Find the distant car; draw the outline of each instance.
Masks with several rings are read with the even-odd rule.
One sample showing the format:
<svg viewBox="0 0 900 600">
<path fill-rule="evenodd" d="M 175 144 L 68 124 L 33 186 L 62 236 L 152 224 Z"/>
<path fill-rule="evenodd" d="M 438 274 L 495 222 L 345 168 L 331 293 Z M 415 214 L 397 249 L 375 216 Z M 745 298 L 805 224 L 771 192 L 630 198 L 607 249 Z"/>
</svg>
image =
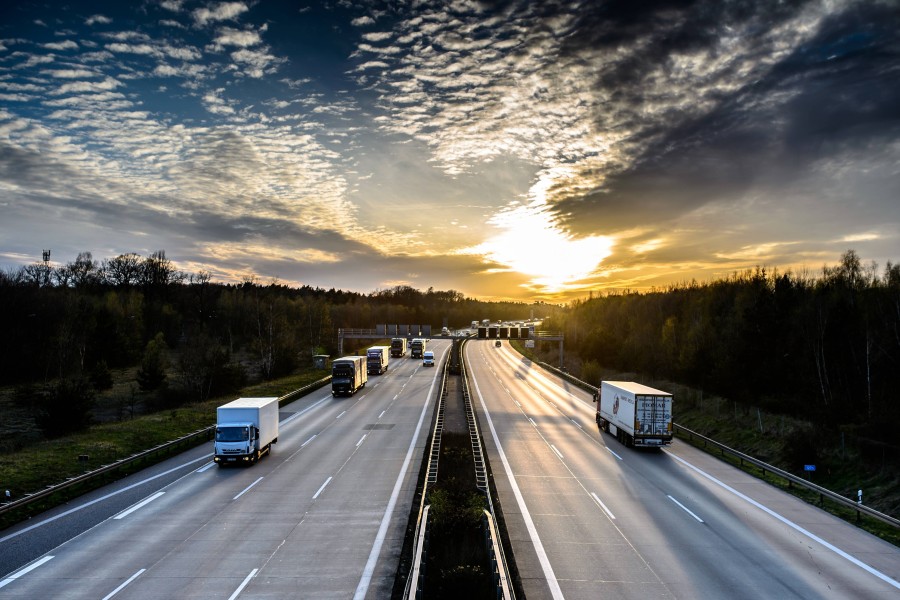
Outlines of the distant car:
<svg viewBox="0 0 900 600">
<path fill-rule="evenodd" d="M 495 343 L 495 347 L 500 347 L 502 346 L 502 342 L 499 340 L 498 339 Z"/>
<path fill-rule="evenodd" d="M 434 366 L 434 351 L 425 351 L 423 355 L 423 366 L 427 367 L 428 366 Z"/>
</svg>

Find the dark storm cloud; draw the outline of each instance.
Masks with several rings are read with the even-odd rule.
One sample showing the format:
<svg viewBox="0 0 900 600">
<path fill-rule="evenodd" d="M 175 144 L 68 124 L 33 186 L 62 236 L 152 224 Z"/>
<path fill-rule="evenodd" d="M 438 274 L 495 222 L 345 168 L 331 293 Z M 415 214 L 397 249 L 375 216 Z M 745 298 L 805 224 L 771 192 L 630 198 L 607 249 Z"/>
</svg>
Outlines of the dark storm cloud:
<svg viewBox="0 0 900 600">
<path fill-rule="evenodd" d="M 781 44 L 772 33 L 800 16 L 803 3 L 696 3 L 658 2 L 650 12 L 642 2 L 640 14 L 627 3 L 612 3 L 606 10 L 590 11 L 566 45 L 568 53 L 585 44 L 607 48 L 635 44 L 638 39 L 651 40 L 598 77 L 598 91 L 609 95 L 611 111 L 599 117 L 602 128 L 614 121 L 636 132 L 627 143 L 633 158 L 590 194 L 574 195 L 561 190 L 554 210 L 564 224 L 579 232 L 625 229 L 648 222 L 675 218 L 713 201 L 735 201 L 751 187 L 771 188 L 812 177 L 816 166 L 828 160 L 863 170 L 870 150 L 895 138 L 900 130 L 900 37 L 900 11 L 895 4 L 861 3 L 822 19 L 815 34 L 773 62 L 752 56 L 736 57 L 733 68 L 755 67 L 754 77 L 732 90 L 720 85 L 705 111 L 691 105 L 676 107 L 642 122 L 650 80 L 674 53 L 689 51 L 708 58 L 718 52 L 723 31 L 740 30 L 760 37 L 746 44 L 747 53 L 772 54 Z M 716 77 L 727 78 L 731 69 L 723 69 Z M 708 83 L 697 77 L 697 85 Z"/>
</svg>

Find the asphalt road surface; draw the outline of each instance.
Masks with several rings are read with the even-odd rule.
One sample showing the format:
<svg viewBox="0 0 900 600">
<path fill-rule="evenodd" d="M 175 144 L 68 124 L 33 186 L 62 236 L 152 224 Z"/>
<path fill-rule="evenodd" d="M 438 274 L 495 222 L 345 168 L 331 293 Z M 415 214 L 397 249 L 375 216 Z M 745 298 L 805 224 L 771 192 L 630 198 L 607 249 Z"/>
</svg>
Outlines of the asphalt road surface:
<svg viewBox="0 0 900 600">
<path fill-rule="evenodd" d="M 423 368 L 420 359 L 392 359 L 386 374 L 369 377 L 366 387 L 350 398 L 333 398 L 326 387 L 281 408 L 279 439 L 271 454 L 249 468 L 219 468 L 213 463 L 211 442 L 8 530 L 0 538 L 0 573 L 0 598 L 146 599 L 175 598 L 384 598 L 390 596 L 439 383 L 440 368 Z M 436 341 L 430 346 L 442 360 L 450 344 Z"/>
<path fill-rule="evenodd" d="M 487 340 L 466 344 L 467 367 L 475 382 L 471 388 L 520 576 L 528 599 L 667 598 L 722 598 L 735 599 L 900 598 L 900 549 L 791 496 L 677 440 L 662 451 L 627 448 L 609 434 L 600 434 L 594 420 L 596 408 L 589 394 L 540 369 L 511 350 Z"/>
</svg>

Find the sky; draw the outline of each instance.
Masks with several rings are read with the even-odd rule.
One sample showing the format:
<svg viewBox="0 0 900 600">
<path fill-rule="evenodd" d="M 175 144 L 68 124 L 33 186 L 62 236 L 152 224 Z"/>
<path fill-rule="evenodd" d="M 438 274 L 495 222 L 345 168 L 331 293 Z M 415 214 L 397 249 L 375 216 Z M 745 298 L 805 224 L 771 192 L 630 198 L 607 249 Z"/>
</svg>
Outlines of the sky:
<svg viewBox="0 0 900 600">
<path fill-rule="evenodd" d="M 208 272 L 214 281 L 237 282 L 246 278 L 367 293 L 396 286 L 455 291 L 480 299 L 563 302 L 603 291 L 646 290 L 695 280 L 705 282 L 759 266 L 815 276 L 851 248 L 870 265 L 900 261 L 900 0 L 547 1 L 457 0 L 202 1 L 172 0 L 57 2 L 7 1 L 0 10 L 0 269 L 11 270 L 40 261 L 47 248 L 55 265 L 67 264 L 86 251 L 99 261 L 132 252 L 145 257 L 160 250 L 184 273 Z"/>
</svg>

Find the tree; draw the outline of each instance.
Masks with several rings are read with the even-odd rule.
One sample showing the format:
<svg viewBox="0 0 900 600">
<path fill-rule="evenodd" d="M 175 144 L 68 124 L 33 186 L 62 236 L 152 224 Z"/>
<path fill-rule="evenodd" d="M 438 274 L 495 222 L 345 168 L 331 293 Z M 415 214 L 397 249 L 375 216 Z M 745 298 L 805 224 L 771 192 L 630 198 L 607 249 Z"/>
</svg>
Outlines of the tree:
<svg viewBox="0 0 900 600">
<path fill-rule="evenodd" d="M 89 426 L 93 418 L 92 411 L 95 404 L 94 392 L 90 382 L 83 378 L 76 379 L 62 379 L 44 394 L 40 403 L 40 412 L 37 418 L 37 423 L 48 437 L 54 438 L 85 429 Z"/>
<path fill-rule="evenodd" d="M 138 254 L 132 253 L 127 253 L 108 260 L 104 261 L 101 268 L 102 277 L 105 282 L 115 287 L 126 286 L 134 286 L 139 284 L 141 280 L 142 264 L 142 259 Z"/>
<path fill-rule="evenodd" d="M 169 361 L 167 353 L 168 349 L 162 333 L 158 333 L 147 345 L 136 378 L 141 390 L 146 391 L 154 391 L 162 387 L 166 383 Z"/>
</svg>

